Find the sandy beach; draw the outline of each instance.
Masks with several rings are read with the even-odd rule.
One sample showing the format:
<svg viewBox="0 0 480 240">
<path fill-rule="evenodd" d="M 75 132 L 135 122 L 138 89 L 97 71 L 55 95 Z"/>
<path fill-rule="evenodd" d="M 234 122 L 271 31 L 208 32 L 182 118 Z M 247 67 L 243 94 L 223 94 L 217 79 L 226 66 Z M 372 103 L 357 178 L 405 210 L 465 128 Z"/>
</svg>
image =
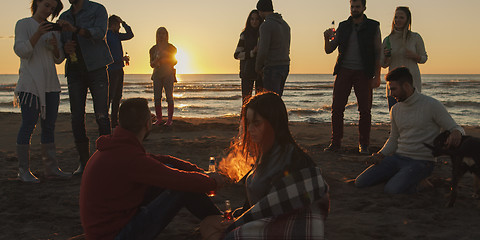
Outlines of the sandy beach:
<svg viewBox="0 0 480 240">
<path fill-rule="evenodd" d="M 480 239 L 480 201 L 472 199 L 472 178 L 470 174 L 466 174 L 460 183 L 458 199 L 454 208 L 444 208 L 451 178 L 451 167 L 447 158 L 441 158 L 430 179 L 435 187 L 414 195 L 387 195 L 382 192 L 383 185 L 365 189 L 355 189 L 352 180 L 365 169 L 364 156 L 357 154 L 357 125 L 349 125 L 345 127 L 344 148 L 343 153 L 324 153 L 323 148 L 329 144 L 331 126 L 327 123 L 320 124 L 293 123 L 290 128 L 298 143 L 305 148 L 322 169 L 324 177 L 330 186 L 331 208 L 326 224 L 326 235 L 329 240 L 346 239 Z M 15 141 L 20 122 L 20 114 L 0 113 L 0 122 L 2 132 L 0 155 L 0 239 L 68 239 L 82 234 L 78 205 L 80 177 L 62 181 L 44 180 L 40 151 L 40 125 L 32 137 L 31 170 L 43 181 L 39 184 L 26 184 L 15 180 L 18 166 L 15 151 Z M 172 155 L 192 162 L 204 168 L 208 167 L 208 160 L 211 155 L 220 158 L 226 156 L 225 150 L 237 133 L 238 118 L 190 119 L 176 118 L 172 128 L 155 127 L 149 138 L 144 144 L 148 152 Z M 66 171 L 74 171 L 79 163 L 71 131 L 69 114 L 60 114 L 57 121 L 56 140 L 60 168 Z M 182 210 L 174 220 L 157 239 L 201 239 L 198 229 L 199 223 L 187 210 Z M 220 190 L 213 200 L 222 208 L 225 199 L 229 199 L 234 207 L 241 207 L 245 198 L 242 186 L 232 184 Z M 372 127 L 371 140 L 371 151 L 377 151 L 388 137 L 389 125 L 376 125 Z M 93 117 L 90 113 L 87 117 L 87 126 L 92 152 L 97 135 L 96 124 Z M 480 137 L 480 127 L 465 127 L 467 134 Z"/>
</svg>

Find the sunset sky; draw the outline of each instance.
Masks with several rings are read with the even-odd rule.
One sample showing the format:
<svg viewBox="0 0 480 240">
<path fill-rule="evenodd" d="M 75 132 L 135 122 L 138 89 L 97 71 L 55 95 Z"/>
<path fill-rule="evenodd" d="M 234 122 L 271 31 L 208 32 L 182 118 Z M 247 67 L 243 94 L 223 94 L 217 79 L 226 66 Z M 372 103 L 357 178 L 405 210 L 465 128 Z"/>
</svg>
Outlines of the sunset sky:
<svg viewBox="0 0 480 240">
<path fill-rule="evenodd" d="M 169 30 L 170 42 L 178 48 L 178 73 L 238 73 L 239 62 L 232 57 L 239 35 L 243 28 L 249 11 L 255 8 L 257 0 L 177 0 L 173 1 L 151 0 L 130 1 L 122 0 L 99 0 L 107 9 L 108 13 L 119 15 L 132 27 L 135 36 L 132 40 L 123 42 L 124 50 L 128 52 L 131 58 L 131 65 L 124 68 L 127 74 L 150 73 L 148 51 L 155 41 L 155 30 L 162 25 Z M 455 74 L 479 74 L 480 37 L 477 22 L 480 6 L 480 0 L 462 0 L 458 1 L 444 0 L 368 0 L 366 14 L 370 18 L 380 21 L 381 25 L 382 39 L 390 32 L 395 6 L 409 6 L 413 16 L 412 30 L 419 33 L 423 37 L 429 59 L 421 68 L 421 73 L 438 74 L 448 73 Z M 330 26 L 331 20 L 337 23 L 349 17 L 349 0 L 273 0 L 275 11 L 281 13 L 292 29 L 291 60 L 291 73 L 331 73 L 338 51 L 328 55 L 323 50 L 323 31 Z M 30 0 L 14 0 L 2 4 L 4 10 L 0 17 L 0 74 L 18 74 L 19 58 L 13 53 L 14 27 L 17 20 L 30 16 Z M 70 6 L 67 0 L 62 0 L 65 12 Z M 63 64 L 58 67 L 59 73 L 63 73 Z"/>
</svg>

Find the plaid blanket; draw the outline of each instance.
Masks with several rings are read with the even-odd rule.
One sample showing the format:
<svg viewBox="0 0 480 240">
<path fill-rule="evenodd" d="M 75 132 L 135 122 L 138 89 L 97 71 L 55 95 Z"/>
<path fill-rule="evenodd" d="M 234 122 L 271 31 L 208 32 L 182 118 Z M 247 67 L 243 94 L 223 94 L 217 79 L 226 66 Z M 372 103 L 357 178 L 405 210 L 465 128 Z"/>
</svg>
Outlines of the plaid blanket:
<svg viewBox="0 0 480 240">
<path fill-rule="evenodd" d="M 289 174 L 273 184 L 272 188 L 268 194 L 238 218 L 227 230 L 228 233 L 226 239 L 293 239 L 297 238 L 306 239 L 323 239 L 323 227 L 324 217 L 319 206 L 319 201 L 328 193 L 328 186 L 322 178 L 320 169 L 315 167 L 301 169 L 297 172 Z"/>
</svg>

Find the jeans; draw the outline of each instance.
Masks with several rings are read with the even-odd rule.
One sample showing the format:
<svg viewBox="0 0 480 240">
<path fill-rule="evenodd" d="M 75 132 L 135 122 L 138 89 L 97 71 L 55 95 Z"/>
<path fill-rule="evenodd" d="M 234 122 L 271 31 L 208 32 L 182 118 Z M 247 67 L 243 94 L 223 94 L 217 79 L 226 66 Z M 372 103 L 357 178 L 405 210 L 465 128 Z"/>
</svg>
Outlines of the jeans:
<svg viewBox="0 0 480 240">
<path fill-rule="evenodd" d="M 263 85 L 262 80 L 260 76 L 255 77 L 257 78 L 247 78 L 245 77 L 241 78 L 242 99 L 242 103 L 245 103 L 249 98 L 252 94 L 254 83 L 255 85 L 255 93 L 257 94 L 262 91 L 263 87 Z"/>
<path fill-rule="evenodd" d="M 392 194 L 409 193 L 415 193 L 418 183 L 429 176 L 432 172 L 434 167 L 434 162 L 430 161 L 418 160 L 396 154 L 385 157 L 379 164 L 373 165 L 368 168 L 357 177 L 355 181 L 355 185 L 360 188 L 367 187 L 378 184 L 382 182 L 387 182 L 384 188 L 384 192 Z"/>
<path fill-rule="evenodd" d="M 17 144 L 21 145 L 30 144 L 31 137 L 34 130 L 36 126 L 40 112 L 40 105 L 38 97 L 30 93 L 20 92 L 19 94 L 19 98 L 22 99 L 26 98 L 26 100 L 20 103 L 22 119 L 20 128 L 17 137 Z M 55 142 L 54 135 L 56 119 L 57 119 L 60 96 L 59 92 L 46 92 L 46 107 L 45 111 L 46 118 L 41 120 L 41 144 L 53 143 Z"/>
<path fill-rule="evenodd" d="M 81 71 L 69 70 L 67 77 L 71 114 L 71 121 L 74 138 L 76 143 L 81 143 L 88 142 L 89 140 L 86 133 L 85 122 L 85 109 L 86 105 L 87 91 L 90 90 L 93 102 L 95 116 L 98 127 L 99 135 L 107 135 L 111 133 L 109 116 L 108 115 L 108 76 L 106 67 L 89 72 Z"/>
<path fill-rule="evenodd" d="M 263 72 L 263 86 L 265 90 L 274 92 L 281 96 L 283 95 L 284 86 L 289 73 L 289 65 L 281 65 L 277 66 L 268 66 L 264 67 Z"/>
<path fill-rule="evenodd" d="M 158 79 L 154 79 L 153 82 L 154 96 L 154 100 L 155 106 L 161 106 L 162 94 L 164 88 L 165 90 L 165 94 L 166 100 L 168 104 L 173 104 L 173 90 L 175 79 L 175 75 L 171 75 Z"/>
<path fill-rule="evenodd" d="M 123 68 L 119 68 L 121 69 L 109 70 L 111 69 L 108 70 L 109 76 L 109 102 L 111 105 L 111 111 L 110 115 L 111 119 L 111 127 L 113 128 L 117 126 L 118 124 L 118 113 L 120 102 L 122 98 L 123 87 L 124 77 L 124 73 Z"/>
<path fill-rule="evenodd" d="M 334 84 L 332 110 L 332 143 L 336 145 L 340 145 L 343 137 L 344 111 L 353 85 L 353 87 L 357 100 L 359 115 L 359 144 L 361 145 L 368 146 L 370 142 L 371 120 L 371 113 L 373 93 L 371 86 L 370 78 L 368 78 L 362 70 L 353 70 L 341 68 L 336 77 Z"/>
<path fill-rule="evenodd" d="M 206 194 L 181 192 L 169 190 L 165 190 L 147 205 L 140 208 L 138 212 L 120 232 L 116 237 L 115 240 L 133 240 L 138 239 L 145 240 L 154 239 L 170 222 L 182 207 L 185 206 L 193 215 L 202 220 L 206 217 L 212 215 L 221 215 L 220 211 Z"/>
</svg>

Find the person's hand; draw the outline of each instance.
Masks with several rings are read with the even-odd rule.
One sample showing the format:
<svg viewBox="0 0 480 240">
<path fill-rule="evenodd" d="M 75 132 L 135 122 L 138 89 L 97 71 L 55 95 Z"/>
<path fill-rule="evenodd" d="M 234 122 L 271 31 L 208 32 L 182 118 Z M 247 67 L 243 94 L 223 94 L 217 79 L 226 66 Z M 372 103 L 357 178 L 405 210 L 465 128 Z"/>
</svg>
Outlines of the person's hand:
<svg viewBox="0 0 480 240">
<path fill-rule="evenodd" d="M 64 50 L 66 54 L 71 54 L 75 52 L 76 48 L 76 42 L 74 41 L 67 41 L 64 46 Z"/>
<path fill-rule="evenodd" d="M 450 134 L 445 143 L 448 150 L 450 147 L 458 147 L 460 144 L 462 139 L 462 135 L 460 131 L 456 130 L 453 130 Z"/>
<path fill-rule="evenodd" d="M 226 220 L 220 215 L 211 215 L 213 216 L 208 216 L 204 219 L 202 221 L 200 224 L 200 232 L 202 236 L 202 239 L 207 240 L 219 240 L 224 238 L 226 229 L 235 221 L 231 220 Z"/>
<path fill-rule="evenodd" d="M 324 31 L 324 36 L 325 40 L 329 40 L 333 37 L 335 33 L 333 28 L 330 28 Z"/>
<path fill-rule="evenodd" d="M 49 38 L 47 43 L 51 46 L 52 51 L 53 50 L 58 49 L 58 42 L 54 34 L 52 32 L 51 36 L 52 36 L 50 39 Z"/>
<path fill-rule="evenodd" d="M 218 188 L 224 187 L 223 186 L 227 183 L 231 180 L 224 175 L 220 174 L 216 172 L 211 172 L 206 174 L 211 178 L 212 178 L 216 181 L 217 187 Z"/>
<path fill-rule="evenodd" d="M 51 30 L 53 26 L 50 24 L 49 24 L 45 21 L 41 23 L 40 24 L 38 27 L 36 32 L 34 33 L 37 34 L 40 38 L 40 36 L 44 36 L 43 35 Z"/>
<path fill-rule="evenodd" d="M 62 31 L 75 32 L 77 30 L 76 27 L 75 27 L 69 22 L 65 20 L 58 20 L 57 23 L 58 24 L 62 27 Z"/>
<path fill-rule="evenodd" d="M 372 89 L 377 88 L 380 86 L 381 80 L 379 75 L 371 79 L 371 87 Z"/>
<path fill-rule="evenodd" d="M 372 155 L 365 158 L 364 160 L 367 165 L 378 164 L 383 160 L 384 156 L 381 152 L 376 152 L 378 153 L 373 153 Z"/>
<path fill-rule="evenodd" d="M 405 49 L 405 56 L 410 59 L 414 60 L 415 62 L 419 62 L 420 56 L 418 55 L 414 52 L 409 50 L 410 49 Z"/>
</svg>

